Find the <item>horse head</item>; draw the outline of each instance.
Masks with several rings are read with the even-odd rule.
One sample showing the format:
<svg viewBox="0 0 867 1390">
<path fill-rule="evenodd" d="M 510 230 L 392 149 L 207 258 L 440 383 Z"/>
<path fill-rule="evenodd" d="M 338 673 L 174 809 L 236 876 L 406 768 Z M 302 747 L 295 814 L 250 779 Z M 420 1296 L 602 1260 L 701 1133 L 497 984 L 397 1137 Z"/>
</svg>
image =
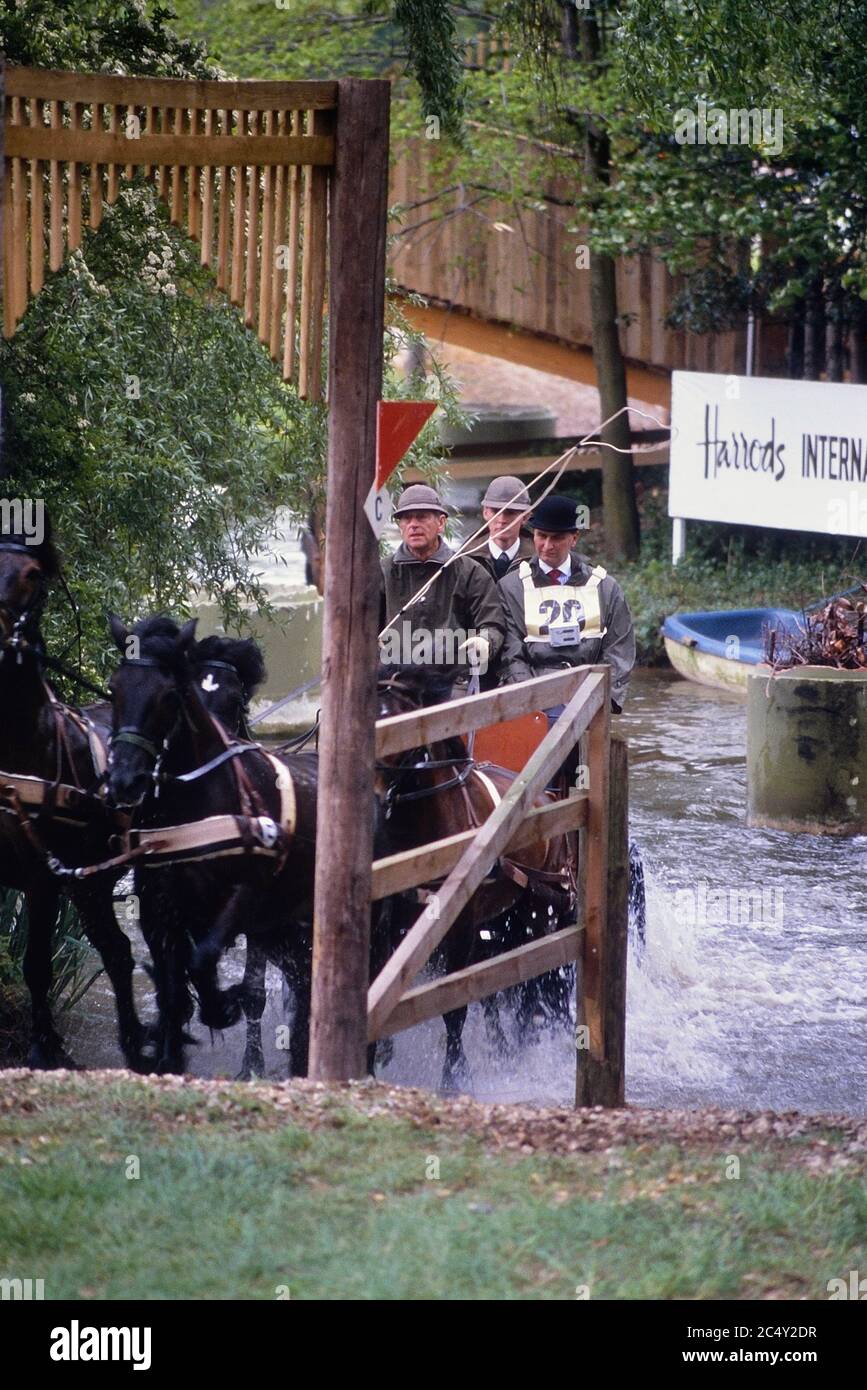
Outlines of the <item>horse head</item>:
<svg viewBox="0 0 867 1390">
<path fill-rule="evenodd" d="M 248 703 L 266 677 L 263 655 L 258 645 L 253 639 L 237 639 L 214 635 L 196 643 L 191 653 L 190 662 L 204 702 L 209 712 L 232 734 L 240 732 L 246 737 L 250 737 L 247 722 Z"/>
<path fill-rule="evenodd" d="M 466 750 L 460 739 L 452 738 L 437 743 L 432 747 L 422 745 L 378 760 L 376 766 L 375 788 L 388 813 L 396 801 L 419 793 L 422 789 L 433 790 L 428 772 L 455 763 L 467 763 Z M 431 668 L 409 665 L 380 665 L 377 679 L 377 718 L 382 719 L 435 705 L 450 697 L 456 668 Z"/>
<path fill-rule="evenodd" d="M 17 633 L 35 633 L 49 585 L 59 572 L 59 560 L 52 540 L 50 523 L 47 514 L 43 511 L 40 540 L 36 539 L 23 525 L 17 525 L 13 517 L 4 515 L 0 535 L 0 630 L 5 643 Z"/>
<path fill-rule="evenodd" d="M 153 785 L 161 757 L 183 719 L 184 696 L 193 678 L 190 656 L 197 619 L 190 620 L 181 627 L 165 614 L 140 620 L 129 630 L 116 615 L 110 617 L 110 630 L 123 659 L 109 681 L 113 699 L 111 748 L 106 784 L 109 803 L 124 808 L 139 806 Z"/>
</svg>

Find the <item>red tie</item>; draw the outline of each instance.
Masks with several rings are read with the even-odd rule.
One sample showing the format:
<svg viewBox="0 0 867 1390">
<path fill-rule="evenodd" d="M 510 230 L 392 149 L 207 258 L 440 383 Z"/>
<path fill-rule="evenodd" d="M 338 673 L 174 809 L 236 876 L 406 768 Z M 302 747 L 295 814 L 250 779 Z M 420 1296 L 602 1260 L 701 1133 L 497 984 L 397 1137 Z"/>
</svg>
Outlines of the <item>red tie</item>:
<svg viewBox="0 0 867 1390">
<path fill-rule="evenodd" d="M 566 581 L 568 577 L 567 573 L 558 569 L 554 569 L 551 574 L 555 579 L 557 584 L 561 585 Z"/>
</svg>

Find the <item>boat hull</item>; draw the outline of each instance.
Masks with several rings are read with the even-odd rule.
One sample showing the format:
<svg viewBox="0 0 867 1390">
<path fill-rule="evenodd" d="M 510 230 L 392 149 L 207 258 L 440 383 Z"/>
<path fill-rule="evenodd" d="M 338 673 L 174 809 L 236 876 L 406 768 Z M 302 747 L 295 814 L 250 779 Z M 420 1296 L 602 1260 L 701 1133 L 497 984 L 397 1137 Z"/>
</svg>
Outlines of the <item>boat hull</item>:
<svg viewBox="0 0 867 1390">
<path fill-rule="evenodd" d="M 748 677 L 750 673 L 766 671 L 770 674 L 770 666 L 748 663 L 720 656 L 680 642 L 666 636 L 664 642 L 667 655 L 674 669 L 685 678 L 709 687 L 731 691 L 746 699 Z"/>
</svg>

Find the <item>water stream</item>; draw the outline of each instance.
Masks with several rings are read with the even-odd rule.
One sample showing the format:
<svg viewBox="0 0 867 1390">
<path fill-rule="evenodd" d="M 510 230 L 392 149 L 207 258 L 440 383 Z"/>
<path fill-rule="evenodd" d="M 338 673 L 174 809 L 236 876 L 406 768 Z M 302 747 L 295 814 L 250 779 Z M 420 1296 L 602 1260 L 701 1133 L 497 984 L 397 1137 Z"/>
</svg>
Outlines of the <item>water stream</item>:
<svg viewBox="0 0 867 1390">
<path fill-rule="evenodd" d="M 712 1105 L 867 1112 L 867 841 L 750 830 L 745 823 L 745 704 L 735 696 L 686 683 L 666 673 L 637 672 L 621 726 L 631 745 L 631 835 L 642 851 L 647 883 L 646 947 L 630 949 L 627 1018 L 627 1099 L 634 1103 L 666 1107 Z M 574 1092 L 574 1050 L 569 1035 L 547 1036 L 509 1061 L 490 1052 L 478 1005 L 471 1007 L 465 1037 L 477 1098 L 568 1104 Z M 442 1067 L 444 1028 L 436 1019 L 396 1038 L 393 1058 L 383 1073 L 388 1080 L 436 1088 Z M 68 1036 L 79 1059 L 91 1065 L 116 1065 L 111 999 L 102 979 L 79 1007 Z M 190 1052 L 190 1069 L 200 1075 L 234 1075 L 240 1064 L 244 1028 L 240 1025 L 214 1040 L 200 1028 L 200 1046 Z M 285 1056 L 273 1046 L 283 1016 L 279 976 L 269 971 L 269 1000 L 262 1026 L 269 1074 L 285 1075 Z M 224 967 L 224 978 L 238 978 L 244 956 L 238 948 Z M 147 978 L 139 971 L 139 996 L 146 1012 L 152 1005 Z"/>
</svg>

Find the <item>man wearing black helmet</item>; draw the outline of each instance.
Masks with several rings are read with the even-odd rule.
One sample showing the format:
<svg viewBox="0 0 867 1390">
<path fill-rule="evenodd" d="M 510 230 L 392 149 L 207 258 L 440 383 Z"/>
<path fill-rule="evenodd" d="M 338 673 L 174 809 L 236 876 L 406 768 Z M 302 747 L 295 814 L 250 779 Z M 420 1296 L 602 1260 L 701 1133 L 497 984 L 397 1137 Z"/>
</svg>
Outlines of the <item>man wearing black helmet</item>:
<svg viewBox="0 0 867 1390">
<path fill-rule="evenodd" d="M 600 566 L 594 566 L 574 549 L 578 532 L 576 504 L 566 497 L 551 494 L 536 507 L 529 520 L 534 536 L 535 556 L 507 574 L 498 585 L 506 616 L 507 632 L 502 654 L 502 679 L 505 684 L 523 681 L 563 666 L 607 663 L 611 668 L 611 698 L 613 711 L 620 714 L 635 656 L 633 620 L 619 584 Z"/>
</svg>

